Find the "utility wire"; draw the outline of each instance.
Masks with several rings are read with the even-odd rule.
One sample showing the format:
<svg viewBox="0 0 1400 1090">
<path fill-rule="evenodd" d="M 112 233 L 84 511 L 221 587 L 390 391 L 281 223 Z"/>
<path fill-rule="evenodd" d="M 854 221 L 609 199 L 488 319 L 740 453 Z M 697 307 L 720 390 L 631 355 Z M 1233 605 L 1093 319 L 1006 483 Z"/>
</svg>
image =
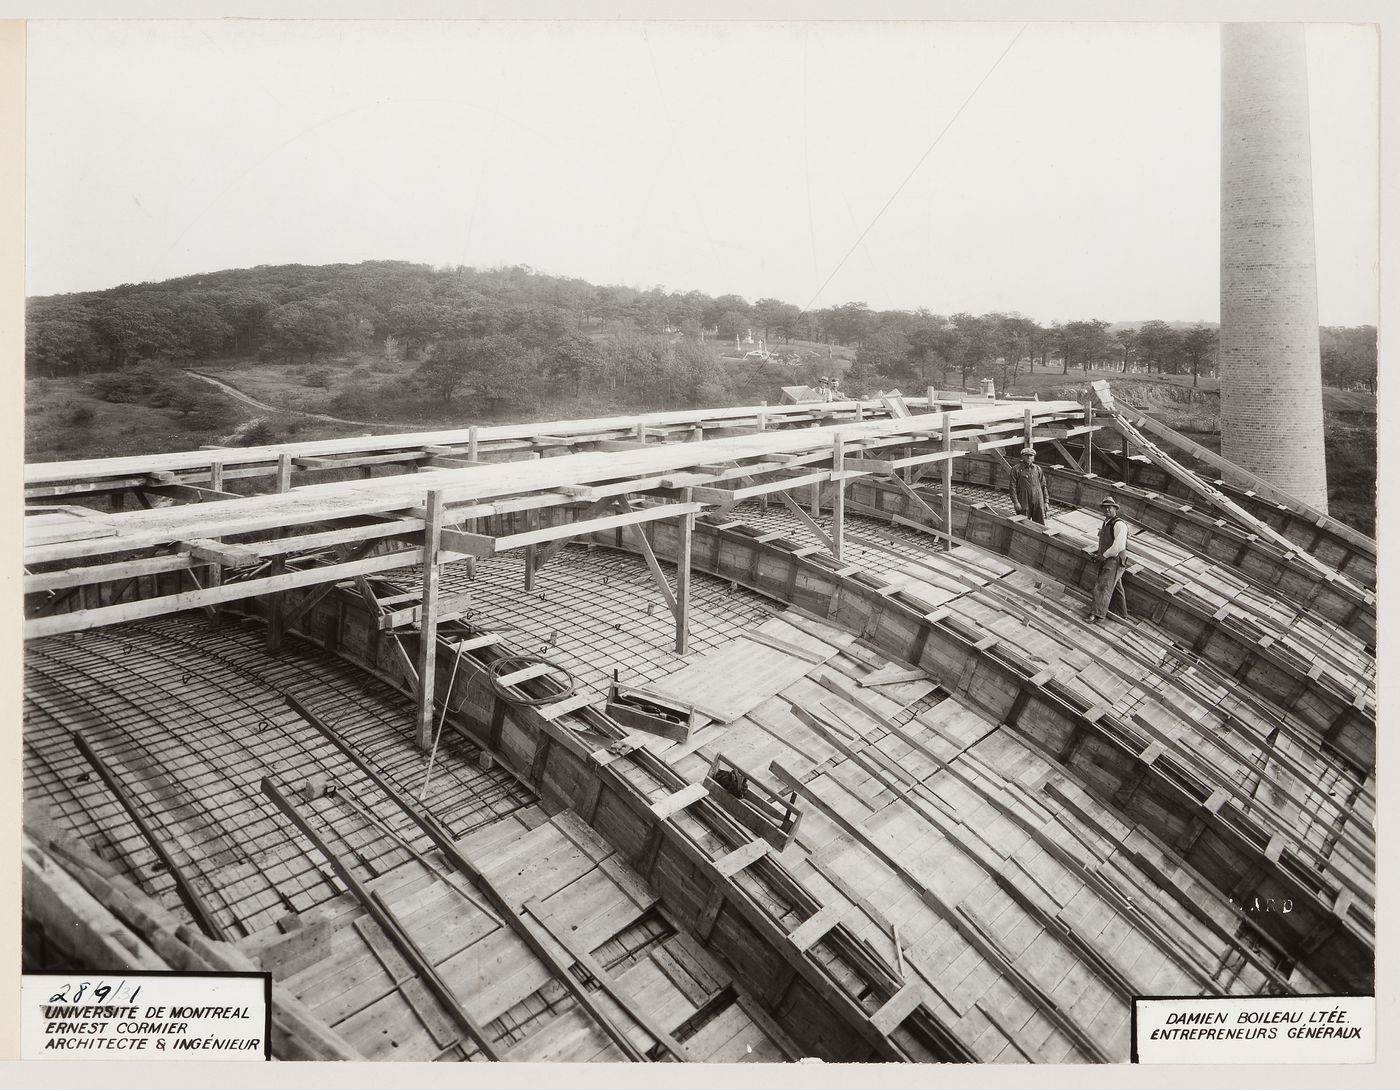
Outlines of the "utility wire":
<svg viewBox="0 0 1400 1090">
<path fill-rule="evenodd" d="M 942 139 L 976 96 L 982 87 L 991 77 L 1027 28 L 1028 23 L 1023 23 L 1014 36 L 981 79 L 974 87 L 877 213 L 844 255 L 801 312 L 806 314 L 857 249 L 928 158 Z"/>
</svg>

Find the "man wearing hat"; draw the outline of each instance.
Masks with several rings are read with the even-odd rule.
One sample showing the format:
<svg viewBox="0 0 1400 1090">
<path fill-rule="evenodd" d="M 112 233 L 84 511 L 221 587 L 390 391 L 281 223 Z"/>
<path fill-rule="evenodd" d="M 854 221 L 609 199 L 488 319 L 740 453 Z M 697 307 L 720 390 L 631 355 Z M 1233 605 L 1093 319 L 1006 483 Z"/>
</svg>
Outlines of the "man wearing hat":
<svg viewBox="0 0 1400 1090">
<path fill-rule="evenodd" d="M 1044 526 L 1049 499 L 1044 472 L 1035 462 L 1035 451 L 1030 445 L 1021 450 L 1021 461 L 1011 469 L 1010 493 L 1016 513 L 1026 515 L 1035 522 Z"/>
<path fill-rule="evenodd" d="M 1092 624 L 1103 620 L 1108 614 L 1115 590 L 1119 594 L 1122 604 L 1123 616 L 1127 617 L 1126 595 L 1122 587 L 1122 577 L 1125 563 L 1128 533 L 1127 524 L 1118 517 L 1118 501 L 1111 494 L 1100 501 L 1106 518 L 1100 527 L 1096 555 L 1100 562 L 1095 584 L 1092 604 L 1087 618 Z"/>
</svg>

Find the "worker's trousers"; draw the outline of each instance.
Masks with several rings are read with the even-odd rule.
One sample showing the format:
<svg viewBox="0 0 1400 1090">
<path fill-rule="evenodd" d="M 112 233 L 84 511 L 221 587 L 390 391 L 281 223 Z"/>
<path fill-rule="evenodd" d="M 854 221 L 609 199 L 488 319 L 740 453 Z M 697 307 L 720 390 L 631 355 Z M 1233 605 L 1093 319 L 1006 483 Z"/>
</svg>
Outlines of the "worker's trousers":
<svg viewBox="0 0 1400 1090">
<path fill-rule="evenodd" d="M 1102 558 L 1096 579 L 1093 597 L 1093 616 L 1099 619 L 1106 617 L 1109 611 L 1115 591 L 1119 592 L 1122 602 L 1123 615 L 1127 615 L 1126 595 L 1122 586 L 1124 559 L 1121 554 L 1115 556 Z"/>
</svg>

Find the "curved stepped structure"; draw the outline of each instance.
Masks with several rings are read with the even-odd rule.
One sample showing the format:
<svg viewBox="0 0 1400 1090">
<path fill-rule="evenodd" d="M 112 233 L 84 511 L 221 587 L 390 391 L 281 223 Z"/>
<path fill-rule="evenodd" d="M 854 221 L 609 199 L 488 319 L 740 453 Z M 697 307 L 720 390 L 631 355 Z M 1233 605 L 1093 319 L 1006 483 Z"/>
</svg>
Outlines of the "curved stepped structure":
<svg viewBox="0 0 1400 1090">
<path fill-rule="evenodd" d="M 1374 607 L 1355 569 L 1334 581 L 1233 524 L 1152 491 L 1052 468 L 1049 524 L 1039 528 L 1009 510 L 996 450 L 1025 442 L 1026 404 L 923 405 L 836 405 L 773 424 L 759 408 L 677 420 L 566 422 L 499 436 L 382 437 L 320 453 L 261 452 L 239 469 L 281 480 L 288 495 L 219 498 L 209 451 L 149 471 L 130 465 L 46 471 L 34 487 L 70 490 L 30 534 L 25 745 L 29 961 L 101 967 L 263 965 L 277 982 L 279 1056 L 428 1059 L 1103 1062 L 1127 1059 L 1132 995 L 1362 993 L 1374 986 Z M 1128 618 L 1084 624 L 1097 498 L 1112 489 L 1133 527 Z M 69 504 L 81 489 L 190 503 L 85 515 Z M 1033 441 L 1076 430 L 1083 411 L 1041 402 Z M 291 471 L 337 483 L 293 485 Z"/>
</svg>

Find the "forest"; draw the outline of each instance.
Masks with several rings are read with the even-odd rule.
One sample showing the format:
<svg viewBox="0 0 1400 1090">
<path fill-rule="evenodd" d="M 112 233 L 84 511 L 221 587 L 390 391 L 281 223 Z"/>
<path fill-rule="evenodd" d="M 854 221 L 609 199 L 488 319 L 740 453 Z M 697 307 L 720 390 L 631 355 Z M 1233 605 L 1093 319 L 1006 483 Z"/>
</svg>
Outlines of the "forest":
<svg viewBox="0 0 1400 1090">
<path fill-rule="evenodd" d="M 338 384 L 338 413 L 354 415 L 413 401 L 447 404 L 466 398 L 489 413 L 504 401 L 554 400 L 558 394 L 592 392 L 621 407 L 644 402 L 683 405 L 773 397 L 776 387 L 843 370 L 847 388 L 961 386 L 993 376 L 1000 391 L 1012 391 L 1027 370 L 1110 371 L 1201 377 L 1214 375 L 1218 331 L 1213 325 L 1151 320 L 1131 324 L 1091 318 L 1045 324 L 1019 314 L 876 310 L 859 301 L 808 311 L 782 300 L 593 284 L 517 266 L 487 269 L 375 261 L 327 266 L 263 266 L 28 300 L 26 336 L 26 374 L 46 378 L 121 373 L 141 364 L 146 386 L 152 369 L 195 368 L 220 360 L 325 365 L 352 354 L 396 362 L 391 378 Z M 1375 392 L 1376 333 L 1368 327 L 1324 329 L 1320 338 L 1324 381 L 1333 387 Z M 121 381 L 108 377 L 104 388 L 120 396 Z M 748 352 L 750 337 L 766 349 Z"/>
</svg>

